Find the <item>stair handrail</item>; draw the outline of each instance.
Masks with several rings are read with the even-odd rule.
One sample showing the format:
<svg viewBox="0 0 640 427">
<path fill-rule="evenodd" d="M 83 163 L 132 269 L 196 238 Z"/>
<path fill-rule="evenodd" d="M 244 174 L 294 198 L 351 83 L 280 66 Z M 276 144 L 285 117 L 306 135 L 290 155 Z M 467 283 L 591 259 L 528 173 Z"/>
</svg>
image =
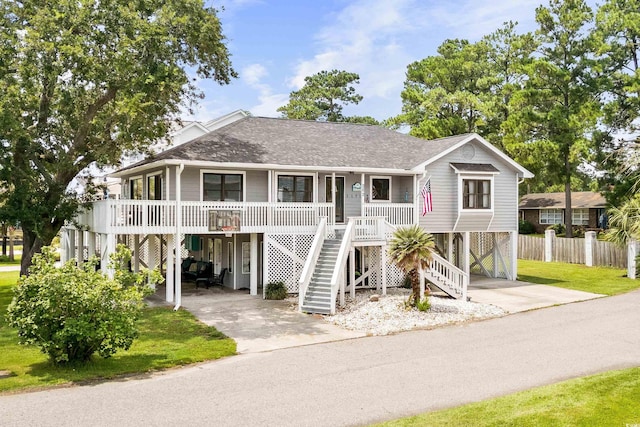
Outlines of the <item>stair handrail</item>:
<svg viewBox="0 0 640 427">
<path fill-rule="evenodd" d="M 341 305 L 344 305 L 344 288 L 345 286 L 344 269 L 346 265 L 346 261 L 352 244 L 355 227 L 355 223 L 354 219 L 350 219 L 345 230 L 345 231 L 336 260 L 331 279 L 331 315 L 335 314 L 337 293 L 339 289 L 342 289 L 341 298 Z"/>
<path fill-rule="evenodd" d="M 433 252 L 429 268 L 425 273 L 441 280 L 450 288 L 448 289 L 442 289 L 454 298 L 466 300 L 469 278 L 468 274 L 438 254 Z"/>
<path fill-rule="evenodd" d="M 299 299 L 298 310 L 302 312 L 302 307 L 306 293 L 318 260 L 327 232 L 327 218 L 323 217 L 320 221 L 310 249 L 300 276 L 298 284 L 299 286 Z"/>
</svg>

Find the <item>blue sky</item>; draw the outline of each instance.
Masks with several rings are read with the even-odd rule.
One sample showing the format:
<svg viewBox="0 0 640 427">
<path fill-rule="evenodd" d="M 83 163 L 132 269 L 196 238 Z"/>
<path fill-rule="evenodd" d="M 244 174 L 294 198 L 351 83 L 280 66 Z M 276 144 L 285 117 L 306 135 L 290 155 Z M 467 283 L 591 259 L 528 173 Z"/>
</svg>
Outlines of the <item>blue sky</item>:
<svg viewBox="0 0 640 427">
<path fill-rule="evenodd" d="M 382 120 L 400 113 L 401 105 L 400 93 L 404 82 L 406 68 L 409 63 L 436 54 L 436 49 L 447 38 L 462 38 L 474 41 L 492 32 L 508 20 L 518 21 L 520 32 L 535 29 L 535 9 L 542 0 L 283 0 L 215 0 L 212 5 L 218 9 L 225 7 L 219 14 L 228 43 L 233 65 L 240 76 L 229 85 L 220 86 L 204 80 L 197 82 L 206 96 L 195 110 L 194 118 L 205 121 L 239 109 L 248 110 L 256 116 L 278 117 L 277 108 L 287 103 L 289 92 L 301 88 L 305 77 L 323 70 L 339 69 L 360 74 L 360 83 L 355 89 L 365 98 L 358 105 L 345 108 L 346 115 L 369 115 Z M 595 7 L 595 0 L 586 0 L 591 7 Z"/>
</svg>

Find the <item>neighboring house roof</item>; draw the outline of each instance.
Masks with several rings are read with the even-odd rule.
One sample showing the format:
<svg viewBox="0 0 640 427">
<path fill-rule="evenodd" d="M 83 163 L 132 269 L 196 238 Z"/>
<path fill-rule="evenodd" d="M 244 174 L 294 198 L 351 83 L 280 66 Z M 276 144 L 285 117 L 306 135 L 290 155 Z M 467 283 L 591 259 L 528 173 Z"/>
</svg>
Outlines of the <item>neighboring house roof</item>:
<svg viewBox="0 0 640 427">
<path fill-rule="evenodd" d="M 256 117 L 245 117 L 193 140 L 156 155 L 122 170 L 118 173 L 156 163 L 193 162 L 245 165 L 258 165 L 356 169 L 379 169 L 403 171 L 424 171 L 425 160 L 432 159 L 474 140 L 494 151 L 524 177 L 531 177 L 530 173 L 476 134 L 467 134 L 428 141 L 374 125 L 296 120 Z"/>
<path fill-rule="evenodd" d="M 565 209 L 565 192 L 556 192 L 554 193 L 533 193 L 522 196 L 519 205 L 519 209 Z M 606 200 L 600 193 L 590 192 L 571 192 L 571 200 L 572 208 L 606 208 Z"/>
</svg>

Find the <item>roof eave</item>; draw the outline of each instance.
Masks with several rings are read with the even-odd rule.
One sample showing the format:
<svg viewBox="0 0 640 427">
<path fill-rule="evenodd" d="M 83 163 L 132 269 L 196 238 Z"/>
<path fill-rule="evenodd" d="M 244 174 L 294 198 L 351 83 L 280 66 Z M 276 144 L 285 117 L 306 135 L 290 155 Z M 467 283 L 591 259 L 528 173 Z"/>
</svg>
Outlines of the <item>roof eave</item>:
<svg viewBox="0 0 640 427">
<path fill-rule="evenodd" d="M 217 162 L 171 159 L 163 159 L 120 171 L 115 172 L 109 175 L 111 177 L 121 177 L 127 175 L 136 174 L 147 170 L 165 166 L 173 166 L 182 164 L 189 167 L 195 167 L 215 169 L 266 170 L 301 171 L 323 171 L 330 172 L 380 174 L 407 175 L 414 175 L 419 173 L 413 170 L 390 168 L 352 167 L 352 166 L 298 165 L 265 164 L 255 163 Z"/>
<path fill-rule="evenodd" d="M 534 174 L 519 164 L 476 133 L 472 133 L 462 140 L 428 160 L 419 164 L 412 169 L 417 172 L 424 170 L 427 166 L 449 154 L 472 140 L 476 140 L 518 171 L 518 175 L 522 178 L 533 178 Z"/>
</svg>

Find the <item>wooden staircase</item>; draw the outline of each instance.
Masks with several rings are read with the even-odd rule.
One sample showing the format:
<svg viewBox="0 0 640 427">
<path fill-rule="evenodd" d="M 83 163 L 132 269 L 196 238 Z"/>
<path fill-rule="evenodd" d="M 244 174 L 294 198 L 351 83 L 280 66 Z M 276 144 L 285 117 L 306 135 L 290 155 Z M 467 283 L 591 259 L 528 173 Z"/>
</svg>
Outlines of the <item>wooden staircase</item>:
<svg viewBox="0 0 640 427">
<path fill-rule="evenodd" d="M 466 299 L 467 295 L 467 289 L 469 281 L 469 275 L 442 257 L 433 252 L 431 262 L 429 268 L 425 272 L 425 278 L 451 297 L 458 299 Z"/>
<path fill-rule="evenodd" d="M 303 304 L 301 306 L 301 311 L 306 313 L 331 314 L 331 280 L 340 248 L 341 240 L 330 240 L 326 239 L 322 247 L 312 277 L 305 295 Z"/>
</svg>

